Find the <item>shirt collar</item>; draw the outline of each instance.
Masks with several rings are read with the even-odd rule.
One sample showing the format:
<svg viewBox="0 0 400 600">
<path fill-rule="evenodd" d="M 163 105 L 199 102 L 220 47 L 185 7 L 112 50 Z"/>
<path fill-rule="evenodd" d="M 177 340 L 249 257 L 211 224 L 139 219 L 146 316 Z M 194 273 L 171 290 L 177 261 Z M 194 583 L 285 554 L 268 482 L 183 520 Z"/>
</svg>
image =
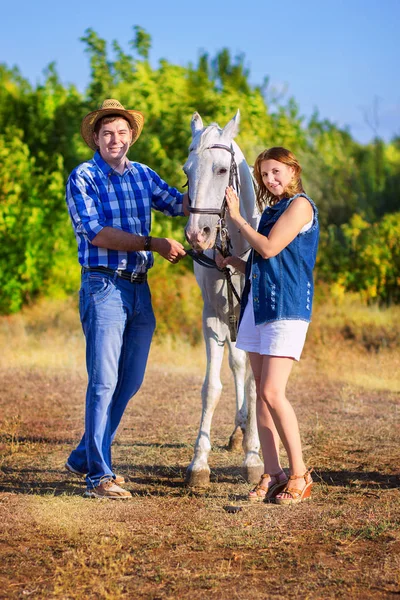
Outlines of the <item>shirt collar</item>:
<svg viewBox="0 0 400 600">
<path fill-rule="evenodd" d="M 126 167 L 130 172 L 134 172 L 134 169 L 133 164 L 130 160 L 126 159 Z"/>
<path fill-rule="evenodd" d="M 114 171 L 114 170 L 102 157 L 99 151 L 97 150 L 93 158 L 93 159 L 97 166 L 102 172 L 105 176 L 107 176 L 111 175 Z M 127 158 L 125 166 L 129 171 L 133 171 L 133 166 L 131 162 Z"/>
</svg>

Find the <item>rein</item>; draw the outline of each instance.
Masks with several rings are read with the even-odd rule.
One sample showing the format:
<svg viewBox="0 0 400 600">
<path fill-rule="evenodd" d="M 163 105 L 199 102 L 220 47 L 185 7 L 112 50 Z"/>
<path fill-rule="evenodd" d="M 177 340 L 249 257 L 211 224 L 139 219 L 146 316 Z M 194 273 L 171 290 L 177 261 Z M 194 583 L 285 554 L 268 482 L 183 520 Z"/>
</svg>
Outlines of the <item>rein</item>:
<svg viewBox="0 0 400 600">
<path fill-rule="evenodd" d="M 229 328 L 231 341 L 236 341 L 237 329 L 237 319 L 234 312 L 233 301 L 233 294 L 240 305 L 240 297 L 235 288 L 232 282 L 230 270 L 226 267 L 222 269 L 218 267 L 215 260 L 210 258 L 202 253 L 197 253 L 190 249 L 185 249 L 187 254 L 196 262 L 200 265 L 207 268 L 215 268 L 224 274 L 227 284 L 229 315 Z M 221 242 L 221 247 L 217 247 L 224 258 L 230 255 L 230 249 L 232 246 L 225 220 L 227 205 L 225 194 L 220 208 L 199 208 L 190 206 L 190 198 L 188 180 L 184 187 L 188 185 L 188 190 L 189 204 L 188 209 L 191 214 L 202 214 L 215 215 L 219 216 L 219 221 L 217 226 Z M 239 180 L 237 166 L 234 156 L 233 148 L 222 144 L 215 144 L 205 149 L 212 149 L 217 148 L 227 150 L 231 155 L 231 160 L 229 172 L 229 181 L 228 185 L 239 192 Z"/>
<path fill-rule="evenodd" d="M 224 274 L 232 287 L 232 292 L 240 305 L 240 297 L 233 285 L 231 281 L 231 275 L 230 271 L 227 267 L 223 268 L 218 267 L 216 261 L 203 253 L 196 253 L 194 250 L 185 248 L 185 252 L 192 258 L 194 262 L 206 268 L 216 269 Z"/>
<path fill-rule="evenodd" d="M 231 341 L 235 343 L 237 336 L 237 328 L 238 324 L 236 315 L 234 311 L 233 300 L 234 295 L 239 305 L 242 303 L 239 295 L 233 284 L 231 273 L 228 267 L 223 268 L 221 269 L 217 264 L 215 260 L 207 256 L 203 253 L 196 253 L 194 250 L 185 248 L 185 252 L 198 264 L 203 267 L 216 269 L 224 275 L 227 282 L 228 306 L 228 323 Z M 220 248 L 217 249 L 222 253 Z"/>
</svg>

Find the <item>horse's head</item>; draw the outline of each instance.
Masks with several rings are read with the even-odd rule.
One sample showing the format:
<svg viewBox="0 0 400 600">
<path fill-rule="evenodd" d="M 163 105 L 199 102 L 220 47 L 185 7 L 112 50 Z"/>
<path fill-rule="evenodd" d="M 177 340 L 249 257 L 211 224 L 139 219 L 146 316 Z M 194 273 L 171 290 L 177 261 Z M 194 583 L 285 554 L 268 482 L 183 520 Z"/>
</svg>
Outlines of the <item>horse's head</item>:
<svg viewBox="0 0 400 600">
<path fill-rule="evenodd" d="M 215 122 L 204 129 L 202 119 L 198 113 L 194 113 L 191 121 L 192 137 L 192 142 L 189 149 L 189 157 L 183 169 L 188 179 L 188 187 L 191 206 L 191 213 L 185 231 L 187 240 L 195 250 L 202 251 L 213 247 L 216 239 L 217 229 L 221 216 L 221 211 L 225 196 L 225 191 L 230 182 L 230 175 L 233 156 L 232 141 L 238 131 L 240 114 L 238 110 L 235 116 L 222 130 Z"/>
</svg>

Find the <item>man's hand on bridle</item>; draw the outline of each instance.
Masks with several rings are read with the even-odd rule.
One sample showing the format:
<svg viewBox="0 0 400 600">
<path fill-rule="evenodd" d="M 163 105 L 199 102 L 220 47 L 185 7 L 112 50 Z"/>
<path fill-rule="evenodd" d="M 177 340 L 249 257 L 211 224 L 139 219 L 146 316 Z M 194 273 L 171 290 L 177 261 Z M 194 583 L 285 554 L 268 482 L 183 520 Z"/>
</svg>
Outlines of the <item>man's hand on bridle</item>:
<svg viewBox="0 0 400 600">
<path fill-rule="evenodd" d="M 173 239 L 167 238 L 152 238 L 152 250 L 160 254 L 164 258 L 170 262 L 175 264 L 181 260 L 186 254 L 183 245 L 179 242 Z"/>
</svg>

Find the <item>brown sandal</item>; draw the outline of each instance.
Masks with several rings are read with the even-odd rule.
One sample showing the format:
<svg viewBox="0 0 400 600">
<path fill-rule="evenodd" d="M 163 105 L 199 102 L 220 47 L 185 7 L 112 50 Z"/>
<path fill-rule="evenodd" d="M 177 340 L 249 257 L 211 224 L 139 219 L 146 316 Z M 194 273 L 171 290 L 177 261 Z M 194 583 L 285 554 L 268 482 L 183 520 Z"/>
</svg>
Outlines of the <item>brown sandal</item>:
<svg viewBox="0 0 400 600">
<path fill-rule="evenodd" d="M 282 471 L 276 474 L 263 474 L 259 482 L 254 489 L 251 490 L 248 495 L 248 499 L 251 501 L 265 501 L 275 497 L 279 493 L 283 490 L 287 484 L 288 480 L 284 471 Z M 267 488 L 262 485 L 265 479 L 267 479 L 267 483 L 274 478 L 277 480 L 274 484 Z M 282 481 L 279 481 L 279 479 L 283 474 L 286 478 Z"/>
<path fill-rule="evenodd" d="M 301 502 L 306 499 L 310 498 L 313 481 L 310 475 L 314 468 L 310 468 L 302 475 L 293 475 L 289 477 L 289 480 L 285 488 L 281 493 L 284 494 L 288 494 L 292 497 L 288 498 L 275 498 L 275 503 L 282 505 L 296 504 Z M 289 486 L 291 480 L 301 479 L 304 478 L 305 484 L 304 488 L 300 490 Z"/>
</svg>

